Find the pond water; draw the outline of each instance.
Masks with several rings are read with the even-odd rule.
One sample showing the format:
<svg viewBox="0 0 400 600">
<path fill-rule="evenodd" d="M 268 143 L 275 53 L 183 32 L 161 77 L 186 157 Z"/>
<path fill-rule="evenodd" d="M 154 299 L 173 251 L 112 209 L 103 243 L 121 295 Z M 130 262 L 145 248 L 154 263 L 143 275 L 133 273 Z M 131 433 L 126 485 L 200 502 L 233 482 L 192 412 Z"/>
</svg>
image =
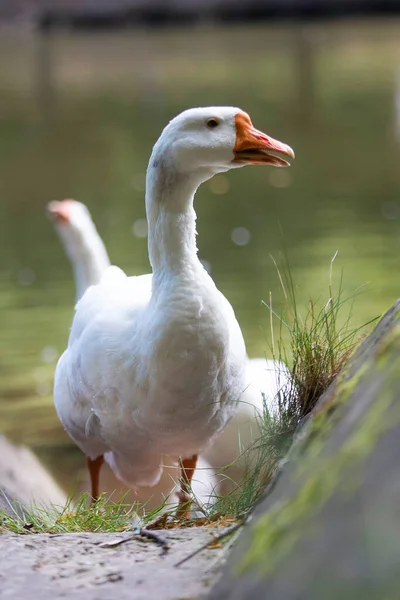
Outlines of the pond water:
<svg viewBox="0 0 400 600">
<path fill-rule="evenodd" d="M 206 25 L 191 30 L 137 30 L 120 33 L 77 34 L 65 32 L 44 37 L 34 33 L 1 32 L 0 42 L 0 431 L 14 440 L 30 444 L 51 467 L 60 482 L 69 488 L 83 459 L 59 425 L 52 403 L 52 379 L 57 358 L 66 345 L 74 298 L 74 286 L 69 264 L 43 209 L 49 200 L 73 197 L 88 205 L 113 261 L 131 274 L 148 272 L 147 242 L 143 235 L 145 171 L 151 147 L 168 119 L 189 106 L 219 104 L 237 105 L 249 112 L 256 126 L 295 148 L 296 158 L 291 169 L 247 168 L 220 176 L 202 186 L 196 198 L 199 256 L 209 264 L 214 281 L 233 304 L 242 327 L 250 356 L 270 355 L 269 312 L 262 304 L 271 291 L 274 305 L 279 311 L 283 298 L 271 255 L 278 259 L 285 247 L 295 282 L 298 306 L 306 308 L 309 298 L 327 300 L 329 264 L 337 250 L 334 273 L 336 285 L 343 269 L 343 292 L 346 297 L 357 293 L 351 322 L 356 327 L 381 314 L 399 296 L 398 275 L 400 268 L 400 21 L 386 21 L 357 21 L 323 24 L 238 26 L 221 29 Z"/>
</svg>

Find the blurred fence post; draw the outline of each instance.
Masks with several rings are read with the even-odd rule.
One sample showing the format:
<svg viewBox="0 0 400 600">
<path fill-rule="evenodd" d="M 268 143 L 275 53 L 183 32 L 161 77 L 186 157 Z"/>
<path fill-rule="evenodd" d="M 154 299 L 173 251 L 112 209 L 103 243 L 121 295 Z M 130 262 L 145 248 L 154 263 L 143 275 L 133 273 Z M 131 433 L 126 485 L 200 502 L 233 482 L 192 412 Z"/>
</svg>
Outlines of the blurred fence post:
<svg viewBox="0 0 400 600">
<path fill-rule="evenodd" d="M 56 97 L 54 80 L 53 59 L 53 39 L 50 29 L 47 28 L 37 31 L 36 37 L 35 58 L 34 56 L 35 63 L 34 82 L 38 106 L 41 114 L 45 120 L 51 119 L 54 113 Z"/>
<path fill-rule="evenodd" d="M 316 105 L 316 84 L 315 61 L 316 45 L 309 29 L 302 24 L 294 26 L 294 42 L 293 46 L 294 58 L 294 81 L 295 88 L 293 97 L 295 102 L 294 113 L 301 118 L 301 122 L 308 125 L 315 119 Z"/>
<path fill-rule="evenodd" d="M 400 143 L 400 65 L 394 71 L 394 78 L 393 101 L 394 123 L 393 131 L 396 141 Z"/>
</svg>

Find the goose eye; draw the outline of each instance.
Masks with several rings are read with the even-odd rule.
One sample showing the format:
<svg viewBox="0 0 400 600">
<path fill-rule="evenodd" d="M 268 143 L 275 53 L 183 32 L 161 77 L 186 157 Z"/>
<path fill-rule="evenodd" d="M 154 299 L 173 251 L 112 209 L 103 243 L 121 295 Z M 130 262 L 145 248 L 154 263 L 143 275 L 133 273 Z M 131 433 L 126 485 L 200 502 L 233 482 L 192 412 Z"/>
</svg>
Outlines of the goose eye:
<svg viewBox="0 0 400 600">
<path fill-rule="evenodd" d="M 206 123 L 208 128 L 212 129 L 218 126 L 219 125 L 219 121 L 218 120 L 214 118 L 210 118 Z"/>
</svg>

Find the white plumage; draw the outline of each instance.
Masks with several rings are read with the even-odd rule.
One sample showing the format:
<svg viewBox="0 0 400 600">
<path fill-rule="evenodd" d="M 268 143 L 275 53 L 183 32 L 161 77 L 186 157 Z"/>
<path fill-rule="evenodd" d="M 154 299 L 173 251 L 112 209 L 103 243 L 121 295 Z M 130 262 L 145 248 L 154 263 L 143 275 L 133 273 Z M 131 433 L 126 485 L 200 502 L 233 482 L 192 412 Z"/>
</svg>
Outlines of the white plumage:
<svg viewBox="0 0 400 600">
<path fill-rule="evenodd" d="M 76 288 L 76 300 L 80 299 L 89 286 L 97 284 L 110 263 L 106 249 L 102 240 L 98 233 L 89 211 L 85 205 L 72 199 L 60 201 L 52 201 L 47 206 L 47 212 L 54 224 L 56 230 L 62 242 L 73 269 Z"/>
<path fill-rule="evenodd" d="M 248 116 L 238 109 L 229 106 L 187 110 L 170 122 L 154 147 L 147 174 L 146 207 L 149 230 L 149 255 L 153 273 L 150 291 L 149 276 L 128 277 L 117 267 L 108 267 L 99 283 L 88 288 L 77 305 L 67 349 L 60 359 L 56 369 L 54 395 L 57 412 L 66 430 L 87 456 L 92 478 L 93 497 L 97 496 L 99 459 L 103 454 L 117 476 L 131 486 L 155 485 L 161 476 L 163 453 L 176 461 L 182 456 L 184 479 L 190 480 L 197 455 L 206 449 L 229 421 L 246 386 L 246 353 L 242 335 L 231 306 L 215 285 L 197 258 L 193 196 L 198 186 L 216 173 L 247 164 L 272 164 L 283 166 L 287 163 L 269 151 L 294 156 L 291 149 L 254 129 Z M 182 491 L 181 501 L 186 503 L 187 497 Z"/>
<path fill-rule="evenodd" d="M 47 206 L 47 212 L 53 223 L 72 265 L 76 289 L 76 298 L 80 298 L 89 286 L 97 284 L 110 263 L 106 248 L 98 233 L 89 211 L 85 205 L 73 199 L 58 201 L 52 201 Z M 163 471 L 161 479 L 155 487 L 137 487 L 127 494 L 127 490 L 123 488 L 110 469 L 104 471 L 102 479 L 102 489 L 116 499 L 123 496 L 125 501 L 145 503 L 147 511 L 156 508 L 168 498 L 172 505 L 176 502 L 177 480 L 179 475 L 176 467 L 168 457 L 162 457 Z M 213 502 L 218 484 L 214 469 L 210 465 L 203 457 L 199 457 L 191 487 L 194 496 L 200 505 Z M 143 292 L 146 299 L 151 293 L 151 276 L 141 279 L 144 284 Z M 83 490 L 88 483 L 83 482 Z"/>
</svg>

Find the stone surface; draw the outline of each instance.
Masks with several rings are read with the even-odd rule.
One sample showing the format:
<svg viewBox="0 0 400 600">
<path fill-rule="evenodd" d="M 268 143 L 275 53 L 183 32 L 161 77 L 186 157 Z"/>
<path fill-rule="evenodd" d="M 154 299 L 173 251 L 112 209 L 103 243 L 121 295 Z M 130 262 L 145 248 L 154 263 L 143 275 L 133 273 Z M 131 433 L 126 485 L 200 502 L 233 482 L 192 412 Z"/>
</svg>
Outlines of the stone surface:
<svg viewBox="0 0 400 600">
<path fill-rule="evenodd" d="M 66 495 L 55 482 L 30 449 L 25 446 L 17 446 L 9 442 L 5 437 L 0 435 L 0 508 L 9 512 L 14 510 L 16 500 L 18 504 L 26 506 L 33 502 L 37 504 L 46 503 L 52 503 L 58 505 L 64 505 L 66 501 Z"/>
<path fill-rule="evenodd" d="M 336 381 L 318 403 L 313 416 L 300 432 L 274 483 L 256 508 L 252 519 L 243 531 L 220 580 L 210 594 L 209 600 L 242 600 L 267 598 L 271 600 L 352 600 L 357 597 L 367 600 L 400 599 L 398 572 L 400 561 L 400 301 L 383 318 L 372 333 L 362 344 Z"/>
<path fill-rule="evenodd" d="M 0 600 L 15 600 L 28 597 L 34 600 L 52 600 L 56 598 L 72 598 L 76 600 L 110 600 L 114 598 L 121 600 L 194 600 L 207 591 L 216 578 L 216 568 L 223 555 L 223 549 L 207 549 L 178 568 L 175 564 L 212 538 L 212 534 L 217 534 L 221 529 L 190 528 L 156 532 L 170 540 L 171 550 L 163 556 L 160 547 L 151 541 L 134 539 L 116 548 L 101 548 L 98 544 L 127 537 L 127 534 L 101 534 L 89 533 L 56 535 L 36 534 L 18 535 L 6 534 L 0 535 Z"/>
</svg>

